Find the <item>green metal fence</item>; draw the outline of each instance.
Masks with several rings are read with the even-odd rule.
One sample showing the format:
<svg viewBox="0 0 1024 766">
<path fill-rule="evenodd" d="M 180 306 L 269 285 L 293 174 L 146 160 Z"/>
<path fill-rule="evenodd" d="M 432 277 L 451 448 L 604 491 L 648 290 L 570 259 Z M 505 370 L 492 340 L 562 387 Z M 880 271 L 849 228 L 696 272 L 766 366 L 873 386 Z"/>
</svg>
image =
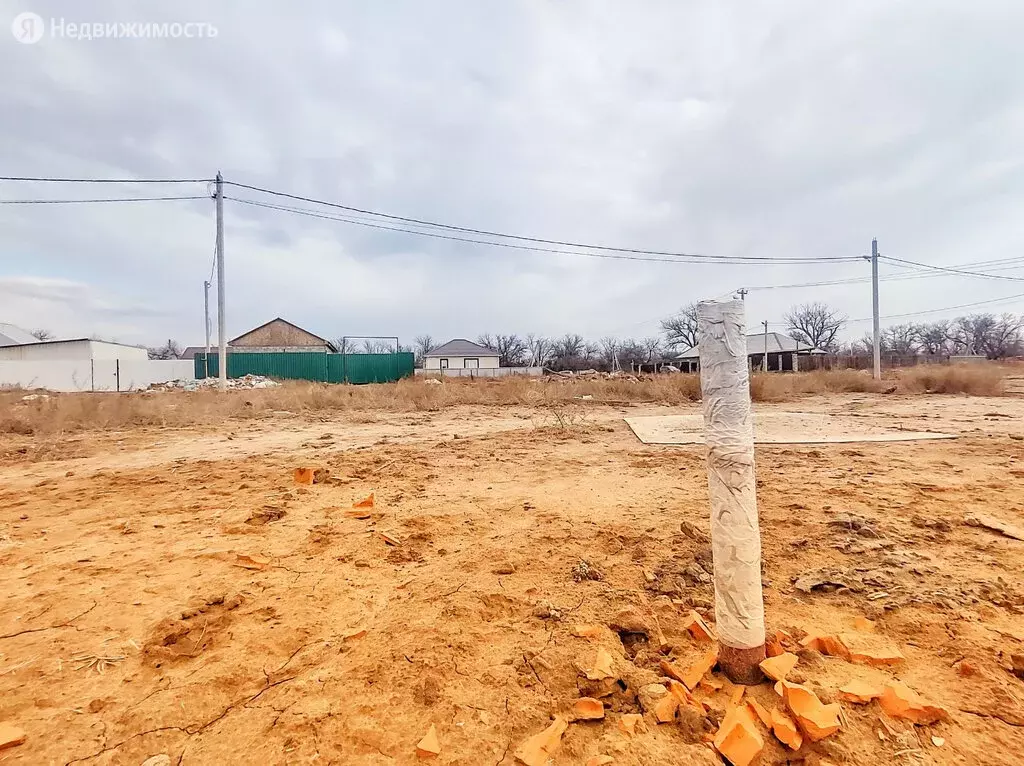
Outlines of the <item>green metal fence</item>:
<svg viewBox="0 0 1024 766">
<path fill-rule="evenodd" d="M 374 354 L 340 354 L 313 352 L 277 353 L 243 353 L 228 353 L 227 372 L 229 378 L 237 378 L 248 374 L 264 376 L 277 379 L 292 379 L 336 383 L 351 383 L 355 384 L 391 382 L 414 374 L 414 355 L 409 352 Z M 210 354 L 208 366 L 204 354 L 200 353 L 194 359 L 195 376 L 200 379 L 207 377 L 216 377 L 219 373 L 218 355 Z"/>
</svg>

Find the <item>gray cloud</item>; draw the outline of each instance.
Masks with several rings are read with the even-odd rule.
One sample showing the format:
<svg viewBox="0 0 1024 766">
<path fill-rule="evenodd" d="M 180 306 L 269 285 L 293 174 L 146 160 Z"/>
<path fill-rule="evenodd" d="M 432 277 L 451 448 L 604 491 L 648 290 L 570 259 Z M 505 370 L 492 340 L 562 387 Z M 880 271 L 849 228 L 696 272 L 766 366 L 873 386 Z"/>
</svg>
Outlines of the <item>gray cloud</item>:
<svg viewBox="0 0 1024 766">
<path fill-rule="evenodd" d="M 1024 102 L 1018 29 L 1024 28 L 1024 8 L 1010 0 L 916 5 L 879 0 L 839 6 L 796 0 L 763 8 L 740 2 L 692 6 L 673 2 L 363 3 L 86 4 L 54 1 L 29 4 L 39 15 L 75 21 L 209 21 L 220 29 L 215 40 L 44 40 L 23 46 L 0 29 L 0 66 L 7 75 L 0 101 L 0 166 L 7 175 L 209 177 L 219 168 L 231 179 L 404 215 L 546 237 L 732 255 L 859 255 L 877 234 L 884 252 L 911 260 L 951 264 L 1019 255 L 1024 234 L 1018 223 L 1024 168 L 1019 141 Z M 586 259 L 425 239 L 227 203 L 229 331 L 233 336 L 278 314 L 321 334 L 473 335 L 486 331 L 650 334 L 677 305 L 747 285 L 779 284 L 866 275 L 862 264 L 787 266 L 686 265 Z M 210 271 L 214 205 L 203 201 L 110 206 L 0 206 L 0 319 L 71 335 L 115 334 L 124 341 L 201 340 L 202 282 Z M 883 314 L 914 311 L 1024 292 L 1015 283 L 949 278 L 884 283 Z M 867 284 L 751 293 L 748 321 L 775 320 L 794 302 L 824 298 L 857 319 L 871 313 Z M 0 183 L 0 198 L 134 195 L 138 187 L 51 188 Z M 26 6 L 0 1 L 0 16 L 11 19 Z M 206 193 L 197 185 L 152 193 Z"/>
</svg>

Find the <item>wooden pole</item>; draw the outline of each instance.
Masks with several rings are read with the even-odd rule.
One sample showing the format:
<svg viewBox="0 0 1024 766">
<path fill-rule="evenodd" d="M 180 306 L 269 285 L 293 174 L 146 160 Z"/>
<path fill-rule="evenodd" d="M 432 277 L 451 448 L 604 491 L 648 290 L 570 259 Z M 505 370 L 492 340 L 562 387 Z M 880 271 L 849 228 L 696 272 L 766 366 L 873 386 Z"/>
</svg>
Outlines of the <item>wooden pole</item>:
<svg viewBox="0 0 1024 766">
<path fill-rule="evenodd" d="M 759 664 L 765 657 L 764 609 L 761 576 L 761 547 L 757 512 L 753 435 L 745 329 L 744 302 L 735 300 L 721 303 L 703 302 L 698 305 L 698 326 L 700 371 L 707 450 L 717 632 L 720 640 L 719 666 L 734 683 L 753 684 L 763 680 Z"/>
</svg>

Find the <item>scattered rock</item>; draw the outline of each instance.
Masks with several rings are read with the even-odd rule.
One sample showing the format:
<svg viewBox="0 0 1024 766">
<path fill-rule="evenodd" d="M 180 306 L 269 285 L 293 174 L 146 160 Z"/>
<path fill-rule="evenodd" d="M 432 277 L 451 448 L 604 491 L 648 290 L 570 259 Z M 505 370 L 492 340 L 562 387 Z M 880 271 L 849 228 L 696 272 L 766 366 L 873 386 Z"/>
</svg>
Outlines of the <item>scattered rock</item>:
<svg viewBox="0 0 1024 766">
<path fill-rule="evenodd" d="M 764 741 L 756 726 L 752 712 L 746 705 L 734 708 L 727 713 L 713 741 L 715 749 L 734 766 L 748 766 L 757 759 L 764 747 Z"/>
<path fill-rule="evenodd" d="M 233 564 L 247 569 L 260 571 L 266 569 L 271 563 L 270 559 L 258 556 L 246 554 L 237 554 Z"/>
<path fill-rule="evenodd" d="M 441 680 L 436 676 L 432 674 L 427 674 L 414 686 L 413 693 L 414 699 L 418 702 L 428 707 L 435 705 L 440 699 L 443 686 Z"/>
<path fill-rule="evenodd" d="M 375 493 L 371 493 L 366 497 L 353 503 L 352 508 L 373 508 L 375 504 Z"/>
<path fill-rule="evenodd" d="M 498 575 L 509 575 L 514 574 L 516 570 L 515 566 L 510 562 L 506 561 L 498 564 L 492 571 L 493 574 Z"/>
<path fill-rule="evenodd" d="M 440 754 L 441 748 L 435 725 L 431 724 L 426 734 L 419 742 L 416 747 L 416 756 L 422 759 L 433 758 Z"/>
<path fill-rule="evenodd" d="M 586 624 L 584 625 L 578 624 L 573 626 L 571 631 L 574 636 L 581 638 L 593 639 L 600 638 L 603 633 L 603 629 L 602 626 L 594 624 Z"/>
<path fill-rule="evenodd" d="M 693 691 L 702 678 L 707 673 L 714 667 L 718 660 L 718 648 L 716 644 L 699 660 L 682 674 L 682 678 L 678 679 L 685 685 L 688 690 Z"/>
<path fill-rule="evenodd" d="M 11 724 L 0 722 L 0 751 L 23 744 L 26 739 L 26 734 L 23 730 Z"/>
<path fill-rule="evenodd" d="M 613 667 L 614 661 L 612 655 L 603 648 L 598 648 L 595 658 L 590 668 L 584 670 L 587 680 L 596 681 L 615 678 Z"/>
<path fill-rule="evenodd" d="M 1010 671 L 1013 675 L 1022 680 L 1024 680 L 1024 654 L 1011 654 L 1010 658 L 1011 662 L 1010 667 Z"/>
<path fill-rule="evenodd" d="M 268 505 L 261 509 L 253 512 L 246 521 L 247 524 L 252 525 L 261 526 L 271 522 L 279 520 L 286 515 L 286 511 L 278 507 Z"/>
<path fill-rule="evenodd" d="M 158 754 L 146 759 L 140 766 L 170 766 L 171 760 L 169 754 Z"/>
<path fill-rule="evenodd" d="M 572 720 L 576 721 L 581 720 L 599 720 L 604 718 L 605 712 L 603 703 L 598 699 L 587 697 L 583 697 L 574 701 L 572 708 Z"/>
<path fill-rule="evenodd" d="M 586 560 L 582 559 L 573 567 L 571 573 L 572 579 L 576 582 L 582 582 L 587 580 L 598 581 L 602 581 L 604 577 L 603 573 Z"/>
<path fill-rule="evenodd" d="M 793 719 L 782 711 L 776 708 L 770 712 L 771 720 L 771 728 L 775 736 L 784 744 L 792 750 L 797 750 L 802 746 L 803 738 Z"/>
<path fill-rule="evenodd" d="M 553 606 L 550 602 L 542 601 L 537 604 L 533 611 L 533 616 L 543 619 L 550 619 L 554 621 L 559 621 L 562 617 L 561 611 Z"/>
<path fill-rule="evenodd" d="M 813 742 L 820 740 L 840 730 L 840 707 L 839 703 L 823 704 L 813 691 L 806 687 L 781 680 L 776 686 L 804 735 Z"/>
<path fill-rule="evenodd" d="M 557 750 L 561 742 L 562 737 L 568 726 L 568 722 L 564 719 L 559 717 L 554 720 L 549 727 L 527 739 L 515 752 L 514 756 L 526 766 L 545 766 Z"/>
<path fill-rule="evenodd" d="M 1024 530 L 1011 524 L 1004 522 L 990 515 L 977 513 L 966 515 L 964 521 L 968 526 L 981 527 L 998 532 L 1007 537 L 1018 540 L 1024 541 Z"/>
<path fill-rule="evenodd" d="M 916 693 L 904 684 L 897 682 L 887 686 L 879 698 L 879 703 L 884 711 L 893 718 L 903 718 L 919 724 L 927 724 L 949 719 L 948 713 L 941 707 L 927 702 Z"/>
<path fill-rule="evenodd" d="M 639 714 L 624 714 L 619 720 L 619 728 L 628 736 L 632 736 L 636 734 L 638 729 L 642 731 L 646 728 L 643 721 L 643 716 Z"/>
<path fill-rule="evenodd" d="M 653 703 L 653 712 L 656 722 L 660 724 L 672 722 L 679 707 L 679 701 L 675 695 L 667 694 Z"/>
<path fill-rule="evenodd" d="M 759 665 L 762 671 L 766 676 L 774 681 L 780 681 L 785 680 L 790 671 L 795 667 L 799 659 L 795 654 L 784 652 L 783 654 L 763 660 Z"/>
<path fill-rule="evenodd" d="M 819 569 L 803 574 L 794 580 L 795 587 L 800 591 L 808 593 L 815 592 L 832 592 L 850 587 L 841 570 L 829 569 Z"/>
<path fill-rule="evenodd" d="M 680 522 L 680 531 L 687 537 L 697 542 L 705 544 L 710 543 L 710 537 L 703 529 L 685 520 Z"/>
<path fill-rule="evenodd" d="M 303 485 L 309 485 L 322 483 L 328 480 L 330 476 L 330 470 L 322 468 L 300 467 L 294 469 L 293 475 L 295 483 Z"/>
<path fill-rule="evenodd" d="M 855 704 L 867 704 L 873 699 L 880 697 L 883 692 L 883 688 L 862 680 L 855 679 L 850 681 L 839 689 L 839 699 Z"/>
<path fill-rule="evenodd" d="M 635 609 L 627 609 L 618 613 L 608 624 L 611 629 L 619 634 L 628 633 L 636 633 L 648 635 L 652 632 L 649 622 Z"/>
<path fill-rule="evenodd" d="M 716 641 L 717 637 L 712 629 L 709 627 L 700 614 L 693 610 L 690 610 L 686 624 L 686 628 L 695 639 L 702 641 Z"/>
</svg>

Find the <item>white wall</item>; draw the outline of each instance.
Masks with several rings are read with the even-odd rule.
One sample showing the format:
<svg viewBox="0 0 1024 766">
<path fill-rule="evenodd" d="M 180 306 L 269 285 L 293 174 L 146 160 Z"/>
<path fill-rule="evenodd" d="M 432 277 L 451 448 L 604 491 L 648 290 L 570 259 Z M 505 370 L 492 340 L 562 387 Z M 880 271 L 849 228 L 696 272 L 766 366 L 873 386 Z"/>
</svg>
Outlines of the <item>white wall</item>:
<svg viewBox="0 0 1024 766">
<path fill-rule="evenodd" d="M 460 368 L 449 368 L 442 371 L 438 369 L 428 369 L 418 368 L 414 371 L 417 376 L 443 374 L 444 377 L 485 377 L 489 378 L 506 377 L 515 375 L 538 376 L 543 375 L 543 367 L 496 367 L 494 368 L 468 369 Z"/>
<path fill-rule="evenodd" d="M 130 360 L 98 359 L 92 360 L 0 361 L 0 386 L 17 386 L 28 389 L 41 388 L 58 392 L 93 391 L 124 391 L 146 389 L 151 383 L 161 383 L 179 379 L 194 379 L 194 365 L 192 360 Z"/>
<path fill-rule="evenodd" d="M 447 356 L 445 357 L 426 357 L 424 361 L 425 369 L 434 370 L 442 369 L 440 363 L 442 358 L 448 359 L 448 369 L 465 369 L 465 358 L 472 358 L 479 359 L 479 369 L 493 369 L 499 367 L 499 356 L 477 356 L 473 357 L 457 356 Z"/>
<path fill-rule="evenodd" d="M 77 340 L 75 341 L 61 341 L 0 347 L 0 360 L 35 361 L 65 360 L 120 359 L 147 360 L 148 356 L 147 349 L 93 340 Z"/>
</svg>

